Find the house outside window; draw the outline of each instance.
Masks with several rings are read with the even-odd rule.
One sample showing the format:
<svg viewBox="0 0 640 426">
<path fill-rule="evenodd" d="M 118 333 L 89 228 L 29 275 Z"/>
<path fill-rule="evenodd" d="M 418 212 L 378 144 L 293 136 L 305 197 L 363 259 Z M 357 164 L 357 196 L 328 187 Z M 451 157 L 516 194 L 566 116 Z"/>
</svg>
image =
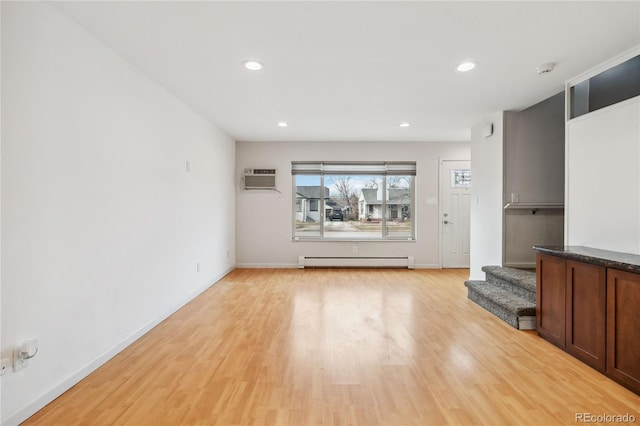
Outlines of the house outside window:
<svg viewBox="0 0 640 426">
<path fill-rule="evenodd" d="M 416 167 L 416 162 L 292 162 L 294 205 L 293 240 L 415 240 L 414 206 L 415 194 L 414 184 Z"/>
</svg>

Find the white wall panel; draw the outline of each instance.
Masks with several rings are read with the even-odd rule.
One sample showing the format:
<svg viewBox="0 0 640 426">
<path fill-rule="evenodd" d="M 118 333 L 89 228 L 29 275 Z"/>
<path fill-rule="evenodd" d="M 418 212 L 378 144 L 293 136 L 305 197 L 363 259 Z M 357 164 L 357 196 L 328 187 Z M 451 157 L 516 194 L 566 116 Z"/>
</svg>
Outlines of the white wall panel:
<svg viewBox="0 0 640 426">
<path fill-rule="evenodd" d="M 471 166 L 472 174 L 471 197 L 470 260 L 470 279 L 477 280 L 484 279 L 485 275 L 481 270 L 482 266 L 489 265 L 502 265 L 502 258 L 503 242 L 502 238 L 503 194 L 503 112 L 498 112 L 486 117 L 486 121 L 473 127 L 471 131 Z M 483 137 L 482 130 L 489 122 L 493 124 L 493 135 L 487 138 Z"/>
<path fill-rule="evenodd" d="M 274 168 L 278 170 L 277 185 L 280 192 L 238 190 L 236 201 L 237 267 L 297 267 L 298 256 L 353 256 L 353 246 L 357 246 L 357 256 L 414 256 L 416 268 L 440 267 L 440 241 L 438 221 L 438 205 L 426 203 L 428 198 L 438 198 L 438 170 L 439 158 L 469 160 L 469 142 L 423 143 L 348 142 L 343 143 L 237 142 L 237 180 L 243 168 Z M 292 241 L 292 188 L 291 161 L 417 161 L 416 202 L 416 226 L 417 240 L 413 242 L 402 241 L 336 242 L 331 241 L 311 242 Z"/>
<path fill-rule="evenodd" d="M 635 98 L 575 119 L 567 123 L 567 167 L 566 240 L 567 245 L 580 245 L 629 253 L 640 254 L 640 98 Z"/>
<path fill-rule="evenodd" d="M 55 8 L 43 3 L 2 2 L 2 358 L 28 337 L 40 339 L 40 350 L 27 369 L 2 376 L 1 423 L 15 424 L 36 411 L 233 268 L 235 179 L 234 172 L 235 142 Z"/>
</svg>

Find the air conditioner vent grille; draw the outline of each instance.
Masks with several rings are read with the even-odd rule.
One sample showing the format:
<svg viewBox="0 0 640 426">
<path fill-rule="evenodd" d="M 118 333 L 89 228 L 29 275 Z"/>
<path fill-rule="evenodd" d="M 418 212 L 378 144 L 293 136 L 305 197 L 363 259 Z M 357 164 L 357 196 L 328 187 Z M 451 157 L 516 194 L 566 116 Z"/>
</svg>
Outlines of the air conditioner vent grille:
<svg viewBox="0 0 640 426">
<path fill-rule="evenodd" d="M 271 189 L 275 188 L 275 176 L 271 175 L 246 175 L 244 178 L 244 185 L 245 189 Z"/>
<path fill-rule="evenodd" d="M 276 169 L 245 169 L 245 174 L 250 175 L 275 175 L 276 173 Z"/>
</svg>

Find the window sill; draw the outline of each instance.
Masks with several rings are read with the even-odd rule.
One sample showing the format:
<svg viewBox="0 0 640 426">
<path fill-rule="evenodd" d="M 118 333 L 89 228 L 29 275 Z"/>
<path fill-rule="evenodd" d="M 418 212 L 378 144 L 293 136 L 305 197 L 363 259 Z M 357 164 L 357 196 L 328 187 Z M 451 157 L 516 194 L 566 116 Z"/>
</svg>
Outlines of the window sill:
<svg viewBox="0 0 640 426">
<path fill-rule="evenodd" d="M 400 238 L 378 239 L 369 239 L 361 238 L 363 239 L 341 238 L 292 238 L 291 241 L 296 243 L 301 242 L 347 242 L 351 243 L 356 242 L 391 242 L 398 243 L 396 242 L 415 243 L 417 239 L 410 239 L 406 238 L 404 239 Z"/>
</svg>

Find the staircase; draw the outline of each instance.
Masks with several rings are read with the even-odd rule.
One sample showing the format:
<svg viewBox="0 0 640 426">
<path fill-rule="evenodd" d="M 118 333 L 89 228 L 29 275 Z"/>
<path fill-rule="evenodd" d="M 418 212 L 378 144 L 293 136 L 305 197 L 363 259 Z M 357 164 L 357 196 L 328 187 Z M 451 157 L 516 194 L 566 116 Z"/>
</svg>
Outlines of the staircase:
<svg viewBox="0 0 640 426">
<path fill-rule="evenodd" d="M 536 273 L 513 268 L 494 266 L 483 266 L 482 270 L 486 276 L 486 281 L 472 280 L 466 281 L 465 285 L 468 289 L 468 298 L 514 327 L 523 330 L 532 330 L 536 328 Z"/>
</svg>

